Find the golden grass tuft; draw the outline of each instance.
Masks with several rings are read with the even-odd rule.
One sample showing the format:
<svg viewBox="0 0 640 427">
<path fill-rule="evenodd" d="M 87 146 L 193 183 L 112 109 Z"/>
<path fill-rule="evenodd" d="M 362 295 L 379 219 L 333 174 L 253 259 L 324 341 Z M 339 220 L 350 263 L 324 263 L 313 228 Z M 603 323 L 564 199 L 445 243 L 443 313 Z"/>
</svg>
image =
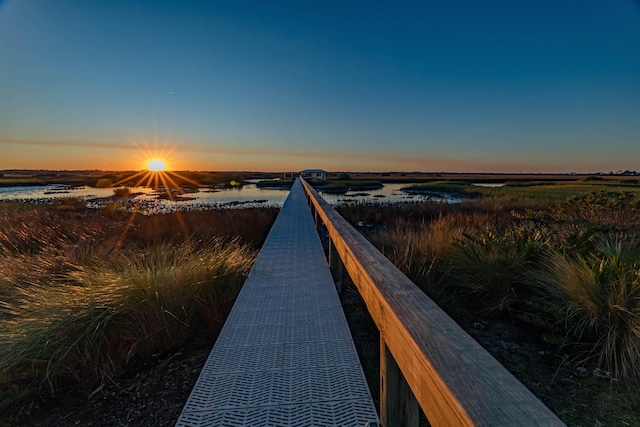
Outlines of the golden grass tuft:
<svg viewBox="0 0 640 427">
<path fill-rule="evenodd" d="M 49 267 L 35 268 L 27 273 L 3 275 L 1 285 L 12 297 L 0 303 L 0 315 L 3 319 L 0 335 L 0 386 L 6 388 L 17 384 L 38 388 L 46 386 L 52 393 L 65 384 L 74 384 L 88 391 L 101 382 L 115 375 L 133 359 L 147 356 L 179 345 L 201 333 L 211 336 L 219 329 L 254 259 L 254 252 L 235 241 L 224 243 L 218 239 L 202 245 L 190 241 L 177 245 L 159 245 L 146 250 L 113 251 L 108 257 L 84 255 L 81 263 L 70 259 L 67 266 L 57 275 L 51 275 Z"/>
<path fill-rule="evenodd" d="M 73 201 L 48 206 L 6 202 L 0 204 L 0 395 L 7 396 L 0 410 L 14 401 L 39 392 L 57 393 L 71 386 L 89 392 L 107 379 L 117 377 L 131 363 L 183 345 L 197 338 L 215 338 L 254 260 L 257 250 L 277 213 L 277 209 L 192 212 L 149 217 L 105 210 L 87 210 L 85 205 Z"/>
</svg>

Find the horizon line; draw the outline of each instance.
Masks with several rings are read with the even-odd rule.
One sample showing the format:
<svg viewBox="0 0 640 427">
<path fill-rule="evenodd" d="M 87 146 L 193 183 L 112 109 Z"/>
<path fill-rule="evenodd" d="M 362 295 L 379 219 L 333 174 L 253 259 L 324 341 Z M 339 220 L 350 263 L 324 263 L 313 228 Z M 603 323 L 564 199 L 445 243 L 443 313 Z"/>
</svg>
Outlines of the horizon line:
<svg viewBox="0 0 640 427">
<path fill-rule="evenodd" d="M 577 176 L 600 175 L 608 176 L 629 174 L 640 175 L 640 171 L 628 170 L 623 170 L 604 172 L 600 171 L 594 172 L 505 172 L 479 171 L 404 171 L 398 170 L 376 171 L 348 170 L 337 170 L 333 171 L 325 170 L 328 173 L 394 174 L 401 174 L 446 175 L 558 175 Z M 134 173 L 145 170 L 143 169 L 56 169 L 51 169 L 11 168 L 9 169 L 0 169 L 0 172 L 119 172 L 123 173 L 130 172 Z M 199 172 L 214 173 L 269 173 L 273 174 L 296 173 L 302 172 L 297 170 L 281 170 L 277 171 L 255 170 L 232 170 L 174 169 L 169 172 L 190 172 L 195 173 Z"/>
</svg>

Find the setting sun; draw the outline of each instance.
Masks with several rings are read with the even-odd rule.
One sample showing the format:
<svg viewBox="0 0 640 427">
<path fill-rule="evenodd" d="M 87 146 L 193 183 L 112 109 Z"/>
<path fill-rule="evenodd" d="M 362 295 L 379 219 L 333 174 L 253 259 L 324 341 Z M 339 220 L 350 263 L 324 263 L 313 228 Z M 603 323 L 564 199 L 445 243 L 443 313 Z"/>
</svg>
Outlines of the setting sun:
<svg viewBox="0 0 640 427">
<path fill-rule="evenodd" d="M 157 171 L 162 171 L 166 170 L 166 164 L 163 160 L 159 159 L 151 159 L 147 164 L 147 169 L 150 171 L 159 172 Z"/>
</svg>

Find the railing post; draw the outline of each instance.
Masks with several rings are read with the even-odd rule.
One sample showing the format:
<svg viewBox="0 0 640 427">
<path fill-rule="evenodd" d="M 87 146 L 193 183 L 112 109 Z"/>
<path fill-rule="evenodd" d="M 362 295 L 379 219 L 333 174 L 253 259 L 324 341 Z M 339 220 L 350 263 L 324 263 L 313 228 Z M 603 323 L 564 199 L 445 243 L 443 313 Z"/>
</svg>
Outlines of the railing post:
<svg viewBox="0 0 640 427">
<path fill-rule="evenodd" d="M 418 403 L 406 380 L 396 362 L 385 343 L 382 333 L 380 339 L 380 420 L 383 427 L 398 427 L 402 426 L 417 427 L 419 422 L 418 413 Z"/>
<path fill-rule="evenodd" d="M 341 291 L 343 276 L 343 264 L 339 254 L 336 249 L 335 246 L 330 237 L 329 236 L 328 253 L 328 259 L 329 265 L 336 287 L 338 293 L 342 292 Z"/>
<path fill-rule="evenodd" d="M 312 208 L 313 210 L 314 218 L 316 229 L 318 232 L 320 229 L 320 221 L 317 209 L 316 209 L 314 205 Z"/>
</svg>

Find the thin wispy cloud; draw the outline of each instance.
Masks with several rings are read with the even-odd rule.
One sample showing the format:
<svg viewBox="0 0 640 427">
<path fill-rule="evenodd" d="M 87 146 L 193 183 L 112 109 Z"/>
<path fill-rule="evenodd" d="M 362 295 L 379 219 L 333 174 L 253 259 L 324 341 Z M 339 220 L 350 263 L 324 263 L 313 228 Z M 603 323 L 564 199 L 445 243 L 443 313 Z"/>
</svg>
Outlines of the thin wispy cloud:
<svg viewBox="0 0 640 427">
<path fill-rule="evenodd" d="M 184 143 L 176 144 L 163 143 L 162 148 L 169 152 L 193 153 L 218 157 L 222 156 L 244 158 L 254 158 L 267 159 L 265 166 L 276 161 L 281 162 L 285 159 L 292 162 L 316 165 L 329 164 L 334 164 L 341 170 L 362 170 L 369 169 L 361 165 L 372 165 L 377 170 L 451 171 L 504 171 L 508 172 L 525 171 L 536 171 L 536 166 L 523 163 L 512 163 L 493 162 L 478 160 L 466 160 L 443 157 L 403 154 L 397 154 L 386 152 L 366 152 L 345 150 L 325 151 L 315 151 L 274 148 L 236 148 L 227 146 L 204 146 Z M 74 147 L 139 151 L 146 148 L 133 141 L 128 143 L 67 141 L 61 142 L 49 141 L 0 139 L 0 145 L 7 145 L 11 144 L 56 147 Z M 560 171 L 563 169 L 550 164 L 549 171 Z"/>
<path fill-rule="evenodd" d="M 405 156 L 391 155 L 387 153 L 378 154 L 374 153 L 364 153 L 353 151 L 321 151 L 297 150 L 276 148 L 272 149 L 240 148 L 232 148 L 220 146 L 205 146 L 184 144 L 180 144 L 176 149 L 182 152 L 206 153 L 243 156 L 249 155 L 270 156 L 287 156 L 291 157 L 315 159 L 319 158 L 326 159 L 342 158 L 345 156 L 349 156 L 360 159 L 380 160 L 389 158 L 400 161 L 415 160 L 416 156 Z M 44 141 L 26 140 L 0 139 L 0 145 L 27 145 L 57 147 L 73 147 L 111 149 L 140 150 L 140 145 L 134 142 L 128 143 L 94 142 L 70 141 Z M 170 146 L 173 144 L 164 144 Z"/>
<path fill-rule="evenodd" d="M 94 142 L 89 143 L 85 142 L 58 142 L 44 141 L 24 140 L 4 139 L 0 139 L 0 145 L 29 145 L 38 146 L 61 147 L 72 147 L 95 148 L 122 149 L 136 149 L 137 147 L 132 144 L 116 143 Z"/>
</svg>

